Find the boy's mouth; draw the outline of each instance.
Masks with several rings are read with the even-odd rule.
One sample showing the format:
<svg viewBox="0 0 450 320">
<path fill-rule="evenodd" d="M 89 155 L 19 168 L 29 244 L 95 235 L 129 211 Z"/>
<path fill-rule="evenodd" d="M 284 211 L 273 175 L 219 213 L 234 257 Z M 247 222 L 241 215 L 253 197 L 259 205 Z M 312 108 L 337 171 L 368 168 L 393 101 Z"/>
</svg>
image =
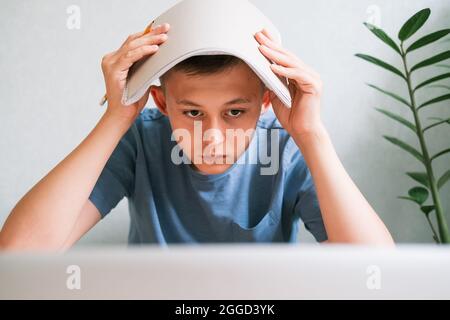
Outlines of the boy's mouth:
<svg viewBox="0 0 450 320">
<path fill-rule="evenodd" d="M 227 159 L 231 158 L 230 157 L 226 155 L 220 154 L 218 155 L 204 155 L 202 156 L 202 160 L 206 162 L 207 164 L 211 164 L 216 163 L 225 164 Z"/>
</svg>

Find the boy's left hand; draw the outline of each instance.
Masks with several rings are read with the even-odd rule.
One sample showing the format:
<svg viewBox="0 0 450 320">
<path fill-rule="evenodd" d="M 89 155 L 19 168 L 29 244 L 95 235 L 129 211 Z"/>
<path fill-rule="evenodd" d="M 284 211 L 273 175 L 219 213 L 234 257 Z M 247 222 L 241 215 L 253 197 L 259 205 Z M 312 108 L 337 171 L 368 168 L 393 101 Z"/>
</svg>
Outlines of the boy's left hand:
<svg viewBox="0 0 450 320">
<path fill-rule="evenodd" d="M 322 91 L 322 82 L 318 73 L 304 63 L 293 53 L 283 48 L 268 31 L 267 29 L 263 29 L 255 34 L 255 38 L 260 44 L 259 48 L 263 55 L 273 62 L 271 68 L 275 74 L 289 78 L 289 87 L 292 103 L 291 108 L 286 107 L 274 93 L 270 91 L 270 97 L 274 112 L 281 124 L 288 132 L 292 137 L 300 139 L 305 134 L 314 134 L 323 129 L 323 127 L 320 117 L 320 103 Z"/>
</svg>

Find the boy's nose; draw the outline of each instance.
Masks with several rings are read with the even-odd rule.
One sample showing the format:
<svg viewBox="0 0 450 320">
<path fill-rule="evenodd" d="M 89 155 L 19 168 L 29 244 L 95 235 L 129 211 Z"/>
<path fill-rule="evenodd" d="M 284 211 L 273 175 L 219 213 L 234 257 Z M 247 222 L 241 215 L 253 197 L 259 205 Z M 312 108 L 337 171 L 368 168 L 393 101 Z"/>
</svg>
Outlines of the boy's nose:
<svg viewBox="0 0 450 320">
<path fill-rule="evenodd" d="M 219 144 L 223 142 L 225 138 L 225 137 L 220 128 L 214 127 L 206 130 L 204 133 L 205 142 L 208 144 Z"/>
<path fill-rule="evenodd" d="M 203 122 L 203 126 L 204 134 L 212 138 L 215 137 L 219 137 L 225 133 L 225 127 L 224 123 L 220 119 L 212 118 L 207 121 Z"/>
</svg>

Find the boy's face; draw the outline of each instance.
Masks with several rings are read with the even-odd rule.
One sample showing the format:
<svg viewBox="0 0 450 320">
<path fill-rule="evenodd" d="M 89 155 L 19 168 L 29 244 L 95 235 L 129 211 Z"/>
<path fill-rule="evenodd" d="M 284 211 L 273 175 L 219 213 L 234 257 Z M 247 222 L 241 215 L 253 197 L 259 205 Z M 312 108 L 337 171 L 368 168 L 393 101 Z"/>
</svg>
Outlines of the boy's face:
<svg viewBox="0 0 450 320">
<path fill-rule="evenodd" d="M 263 85 L 261 81 L 246 63 L 242 62 L 232 67 L 218 73 L 203 75 L 188 75 L 180 71 L 170 71 L 165 78 L 165 90 L 157 86 L 152 86 L 150 91 L 154 100 L 160 111 L 168 117 L 178 144 L 197 170 L 206 174 L 217 174 L 223 172 L 232 165 L 247 148 L 259 117 L 270 107 L 269 92 Z"/>
</svg>

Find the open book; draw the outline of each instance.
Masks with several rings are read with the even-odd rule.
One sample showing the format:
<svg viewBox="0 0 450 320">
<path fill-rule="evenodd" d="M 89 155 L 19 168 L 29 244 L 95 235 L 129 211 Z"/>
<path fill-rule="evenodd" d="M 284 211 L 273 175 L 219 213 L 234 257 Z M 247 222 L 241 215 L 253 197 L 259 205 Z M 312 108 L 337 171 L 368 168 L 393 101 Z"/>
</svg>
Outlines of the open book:
<svg viewBox="0 0 450 320">
<path fill-rule="evenodd" d="M 123 105 L 128 105 L 137 101 L 142 97 L 153 82 L 175 65 L 191 56 L 198 55 L 231 54 L 245 61 L 266 86 L 275 93 L 286 106 L 290 108 L 291 100 L 286 79 L 275 74 L 270 67 L 271 62 L 258 49 L 259 44 L 253 35 L 265 27 L 276 39 L 281 45 L 281 37 L 279 32 L 272 22 L 252 4 L 246 0 L 182 0 L 154 19 L 154 27 L 165 22 L 170 23 L 169 37 L 160 47 L 156 53 L 137 62 L 130 69 L 122 99 Z"/>
</svg>

